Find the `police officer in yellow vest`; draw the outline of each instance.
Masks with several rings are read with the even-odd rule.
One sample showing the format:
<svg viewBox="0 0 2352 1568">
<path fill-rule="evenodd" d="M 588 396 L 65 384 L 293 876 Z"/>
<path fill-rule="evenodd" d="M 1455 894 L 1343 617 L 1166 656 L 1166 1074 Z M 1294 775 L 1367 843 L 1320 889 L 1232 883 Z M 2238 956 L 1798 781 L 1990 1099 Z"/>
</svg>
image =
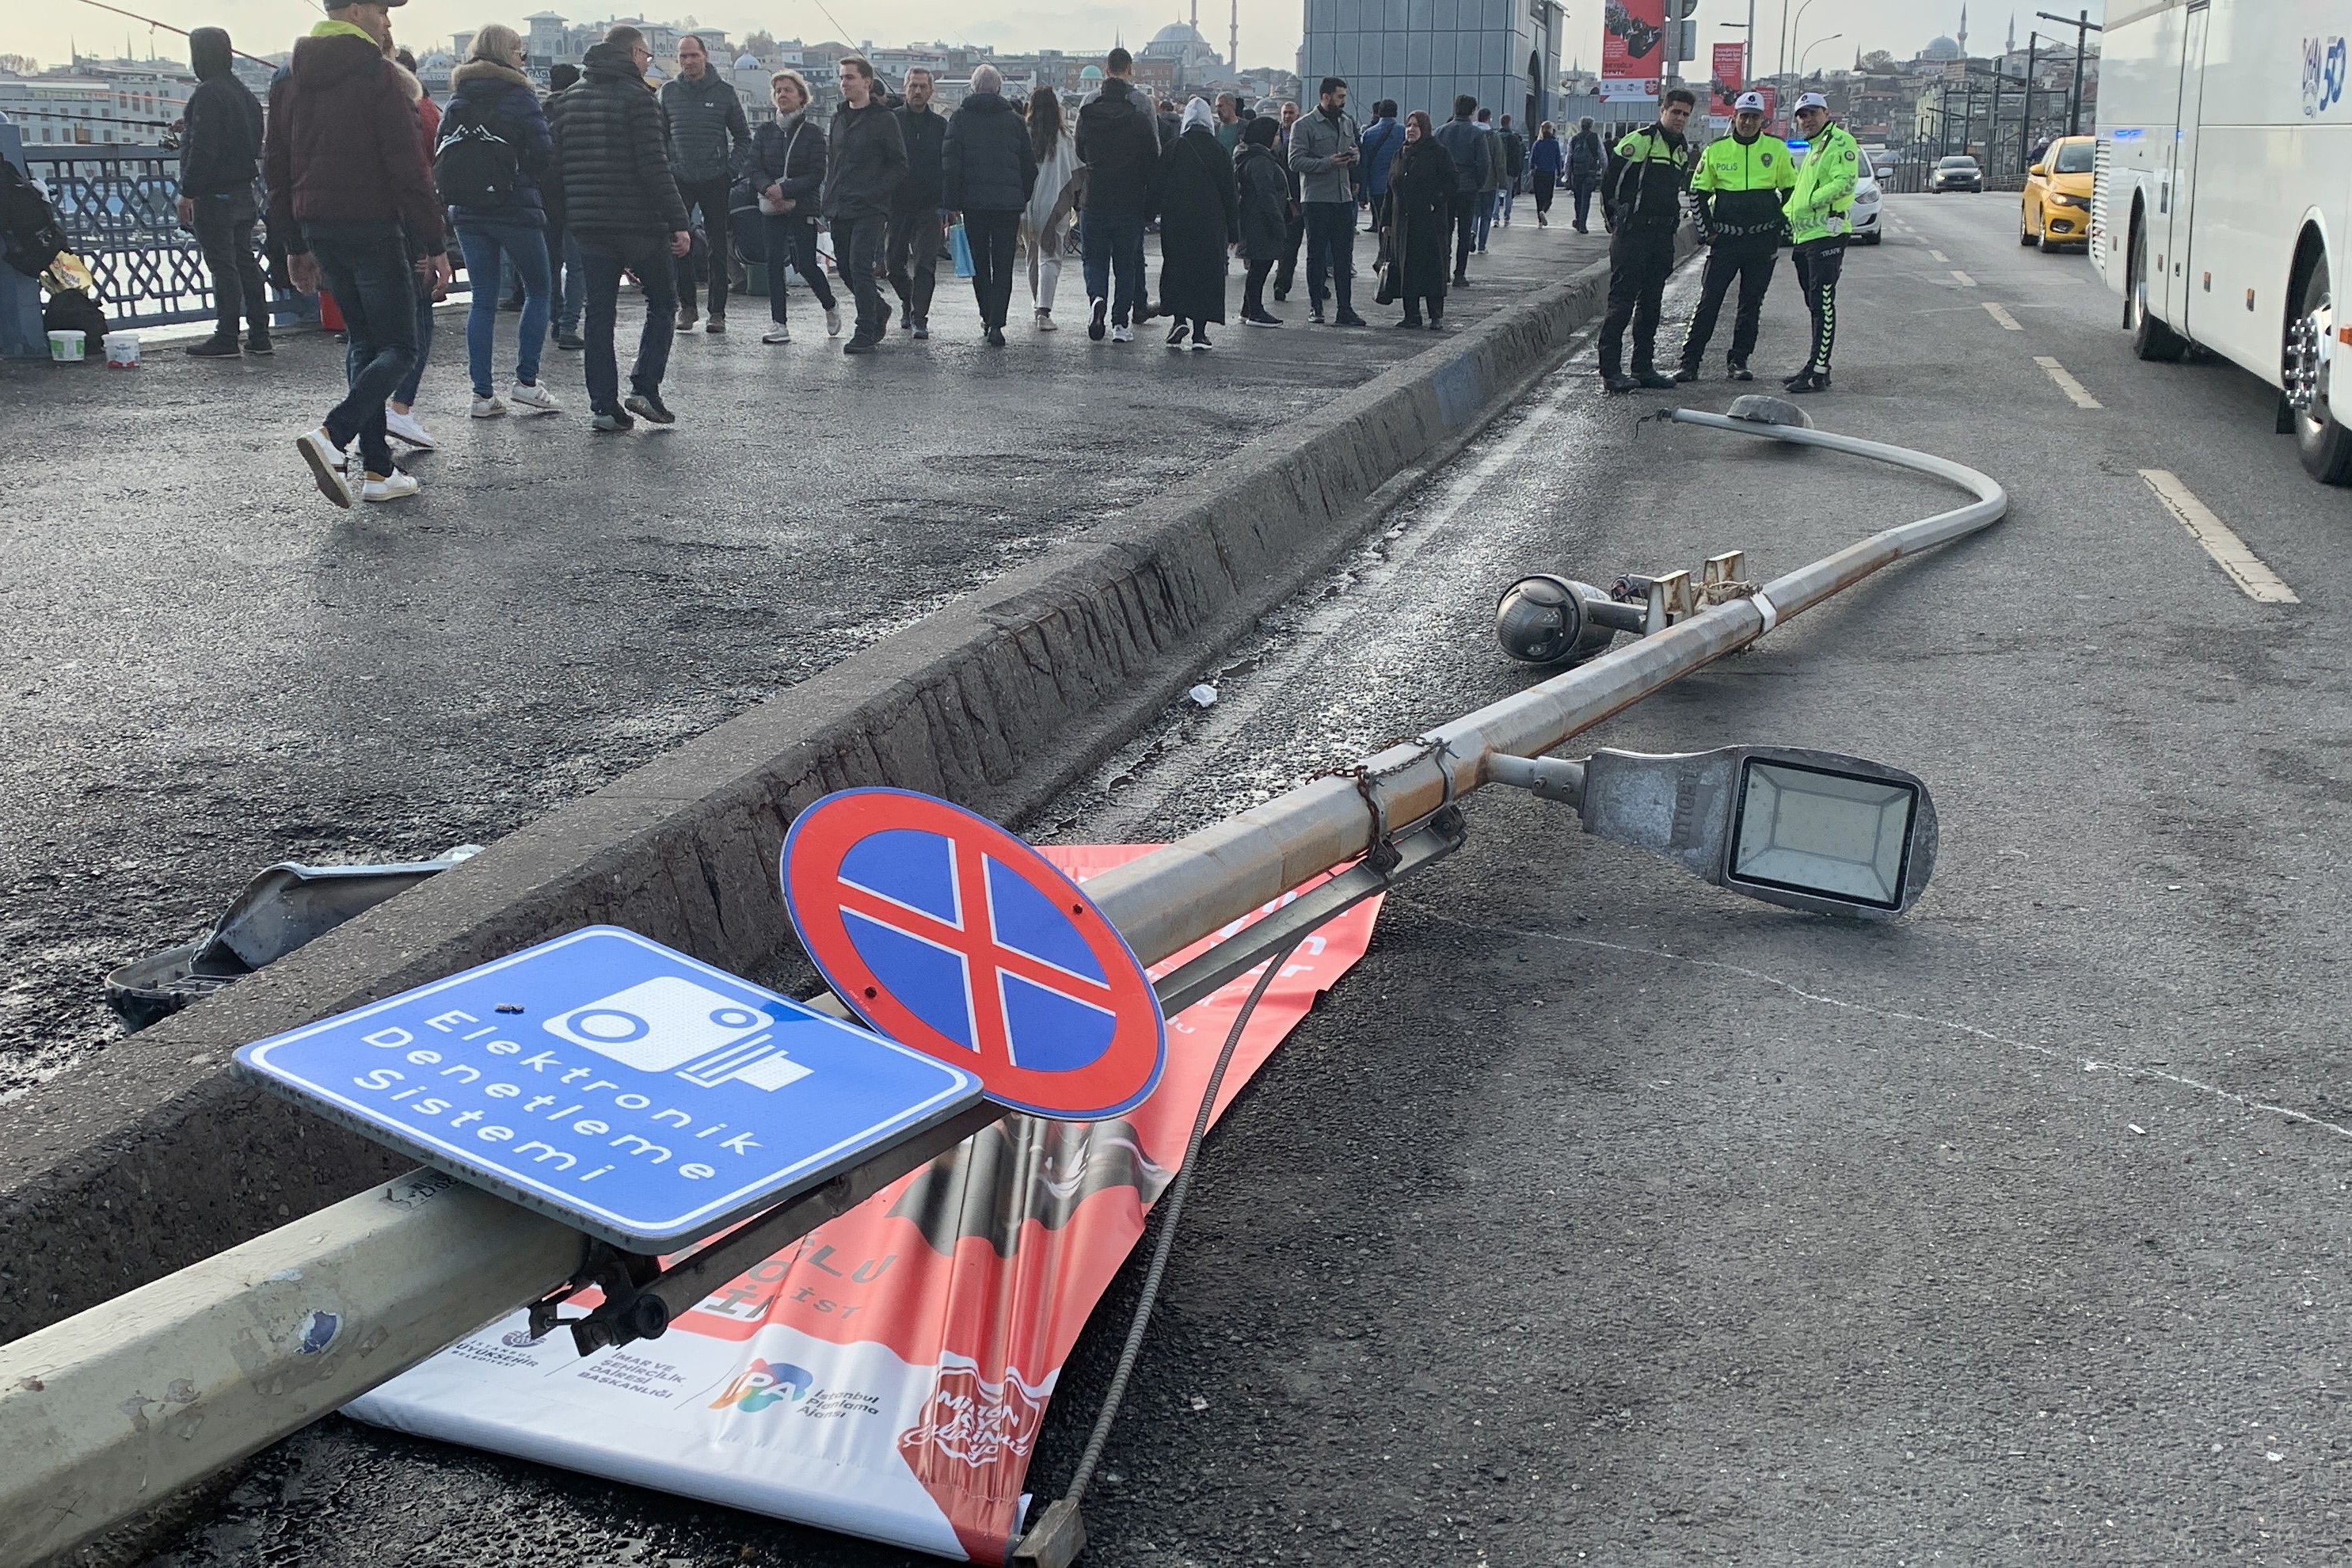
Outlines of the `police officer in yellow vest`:
<svg viewBox="0 0 2352 1568">
<path fill-rule="evenodd" d="M 1836 291 L 1850 228 L 1849 217 L 1858 179 L 1861 153 L 1853 136 L 1832 121 L 1826 100 L 1810 91 L 1799 99 L 1793 113 L 1798 131 L 1811 143 L 1785 205 L 1794 247 L 1793 259 L 1813 322 L 1813 345 L 1806 366 L 1783 384 L 1791 393 L 1812 393 L 1830 389 L 1831 360 L 1836 331 Z"/>
<path fill-rule="evenodd" d="M 1672 387 L 1675 383 L 1654 368 L 1654 340 L 1661 312 L 1663 290 L 1675 264 L 1675 237 L 1683 218 L 1682 195 L 1687 184 L 1693 154 L 1684 132 L 1696 104 L 1696 94 L 1676 87 L 1664 93 L 1657 123 L 1625 136 L 1612 152 L 1601 188 L 1604 213 L 1612 235 L 1608 306 L 1599 342 L 1599 362 L 1604 384 L 1611 392 Z M 1634 339 L 1631 376 L 1621 369 L 1624 333 L 1630 321 Z"/>
<path fill-rule="evenodd" d="M 1785 142 L 1764 133 L 1764 100 L 1759 92 L 1747 92 L 1737 100 L 1730 135 L 1707 144 L 1691 183 L 1699 211 L 1701 234 L 1710 248 L 1698 306 L 1685 342 L 1677 382 L 1696 381 L 1724 300 L 1736 279 L 1740 294 L 1727 363 L 1731 380 L 1752 381 L 1748 362 L 1757 342 L 1761 307 L 1777 265 L 1779 247 L 1788 228 L 1781 201 L 1795 184 L 1795 163 Z"/>
</svg>

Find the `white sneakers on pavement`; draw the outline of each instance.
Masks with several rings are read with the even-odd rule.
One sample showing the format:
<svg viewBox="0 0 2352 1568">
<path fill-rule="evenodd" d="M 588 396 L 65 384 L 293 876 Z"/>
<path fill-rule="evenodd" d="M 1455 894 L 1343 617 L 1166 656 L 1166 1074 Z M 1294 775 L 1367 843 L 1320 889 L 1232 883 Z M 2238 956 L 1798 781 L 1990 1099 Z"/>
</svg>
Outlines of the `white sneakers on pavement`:
<svg viewBox="0 0 2352 1568">
<path fill-rule="evenodd" d="M 333 443 L 323 426 L 298 436 L 295 442 L 298 451 L 310 469 L 319 491 L 334 504 L 347 510 L 353 504 L 352 488 L 346 476 L 344 453 Z"/>
<path fill-rule="evenodd" d="M 533 413 L 547 414 L 562 413 L 562 405 L 543 385 L 517 382 L 510 388 L 506 400 L 517 408 Z"/>
<path fill-rule="evenodd" d="M 1110 340 L 1115 343 L 1130 343 L 1134 342 L 1134 333 L 1132 328 L 1127 325 L 1114 325 L 1110 330 Z"/>
<path fill-rule="evenodd" d="M 766 344 L 789 344 L 792 339 L 788 326 L 780 322 L 773 325 L 763 333 L 761 342 Z"/>
<path fill-rule="evenodd" d="M 417 449 L 429 451 L 436 448 L 436 442 L 414 416 L 413 413 L 403 413 L 386 406 L 386 430 L 390 437 Z"/>
<path fill-rule="evenodd" d="M 1050 310 L 1038 310 L 1035 313 L 1034 326 L 1036 331 L 1043 332 L 1054 331 L 1058 330 Z"/>
<path fill-rule="evenodd" d="M 474 397 L 470 406 L 471 418 L 485 419 L 501 416 L 508 411 L 506 403 L 494 395 L 487 397 Z"/>
<path fill-rule="evenodd" d="M 362 500 L 371 503 L 391 501 L 416 495 L 420 489 L 419 480 L 405 472 L 396 469 L 391 475 L 380 477 L 371 474 L 364 477 L 361 491 Z"/>
</svg>

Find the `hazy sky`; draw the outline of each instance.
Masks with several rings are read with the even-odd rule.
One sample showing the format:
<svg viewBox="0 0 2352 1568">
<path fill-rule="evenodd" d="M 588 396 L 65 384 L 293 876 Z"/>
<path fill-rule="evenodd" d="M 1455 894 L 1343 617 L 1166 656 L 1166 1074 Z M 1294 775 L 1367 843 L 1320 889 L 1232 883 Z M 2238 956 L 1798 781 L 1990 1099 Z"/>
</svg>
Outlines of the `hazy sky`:
<svg viewBox="0 0 2352 1568">
<path fill-rule="evenodd" d="M 1074 50 L 1106 47 L 1118 33 L 1133 47 L 1167 22 L 1189 16 L 1191 0 L 1137 5 L 966 0 L 823 0 L 863 38 L 885 45 L 942 37 L 1015 49 L 1052 46 Z M 814 0 L 535 0 L 527 5 L 483 0 L 412 0 L 394 15 L 395 32 L 405 41 L 431 42 L 454 31 L 549 8 L 577 20 L 598 19 L 644 3 L 656 16 L 689 15 L 740 37 L 758 29 L 814 40 L 845 36 Z M 1811 0 L 1789 55 L 1833 33 L 1844 37 L 1811 51 L 1810 63 L 1852 62 L 1856 44 L 1908 58 L 1937 35 L 1957 30 L 1962 0 Z M 145 52 L 145 28 L 70 0 L 8 0 L 0 5 L 0 52 L 21 52 L 50 64 L 65 59 L 70 41 L 89 52 L 116 53 L 130 30 L 135 50 Z M 262 55 L 283 47 L 319 15 L 302 0 L 118 0 L 121 6 L 179 26 L 226 26 L 240 47 Z M 1239 0 L 1244 65 L 1290 64 L 1301 35 L 1301 0 Z M 1566 60 L 1597 70 L 1600 58 L 1601 0 L 1570 0 Z M 1702 57 L 1713 42 L 1736 40 L 1740 34 L 1716 24 L 1747 19 L 1748 0 L 1701 0 L 1698 16 Z M 2000 44 L 2011 10 L 1975 2 L 1969 8 L 1972 51 L 1982 55 Z M 1782 0 L 1757 0 L 1760 69 L 1772 69 L 1783 13 Z M 1221 50 L 1224 45 L 1230 0 L 1201 0 L 1202 29 Z M 2018 4 L 2021 43 L 2033 12 L 2050 0 Z M 158 32 L 158 52 L 181 55 L 181 40 Z M 2105 0 L 2083 0 L 2099 20 Z M 2077 0 L 2051 9 L 2079 9 Z"/>
</svg>

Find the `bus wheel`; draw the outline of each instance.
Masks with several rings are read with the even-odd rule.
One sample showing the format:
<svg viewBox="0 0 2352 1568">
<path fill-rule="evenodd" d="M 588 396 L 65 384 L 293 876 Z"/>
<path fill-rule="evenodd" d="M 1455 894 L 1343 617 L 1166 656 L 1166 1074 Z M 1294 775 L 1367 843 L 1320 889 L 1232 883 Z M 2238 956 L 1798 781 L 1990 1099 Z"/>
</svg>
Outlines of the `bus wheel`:
<svg viewBox="0 0 2352 1568">
<path fill-rule="evenodd" d="M 2286 399 L 2294 416 L 2293 427 L 2300 458 L 2307 472 L 2324 483 L 2341 485 L 2352 481 L 2352 433 L 2336 419 L 2330 403 L 2330 351 L 2336 335 L 2327 258 L 2314 257 L 2303 284 L 2298 313 L 2287 329 L 2282 371 Z"/>
<path fill-rule="evenodd" d="M 2128 277 L 2126 304 L 2126 326 L 2132 335 L 2132 346 L 2137 356 L 2143 361 L 2173 361 L 2180 358 L 2187 345 L 2181 337 L 2150 313 L 2147 247 L 2144 216 L 2135 212 L 2130 231 Z"/>
</svg>

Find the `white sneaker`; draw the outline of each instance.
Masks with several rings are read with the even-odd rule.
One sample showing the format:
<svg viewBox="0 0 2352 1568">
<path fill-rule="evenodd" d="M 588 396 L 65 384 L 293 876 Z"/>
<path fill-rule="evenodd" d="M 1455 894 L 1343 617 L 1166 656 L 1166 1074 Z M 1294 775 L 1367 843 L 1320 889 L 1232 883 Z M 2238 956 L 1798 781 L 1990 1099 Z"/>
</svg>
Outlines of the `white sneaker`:
<svg viewBox="0 0 2352 1568">
<path fill-rule="evenodd" d="M 1110 336 L 1113 343 L 1131 343 L 1134 340 L 1134 334 L 1131 327 L 1124 325 L 1116 325 L 1111 328 Z"/>
<path fill-rule="evenodd" d="M 495 395 L 486 397 L 477 397 L 472 400 L 470 411 L 472 418 L 485 419 L 501 416 L 508 412 L 506 403 Z"/>
<path fill-rule="evenodd" d="M 1035 316 L 1035 330 L 1042 332 L 1048 332 L 1057 331 L 1057 327 L 1050 310 L 1038 310 Z"/>
<path fill-rule="evenodd" d="M 390 437 L 417 449 L 429 451 L 436 449 L 436 443 L 411 413 L 402 413 L 386 406 L 386 430 Z"/>
<path fill-rule="evenodd" d="M 842 328 L 842 319 L 838 304 L 825 307 L 824 313 L 828 337 L 839 337 Z"/>
<path fill-rule="evenodd" d="M 762 336 L 761 342 L 768 344 L 786 344 L 792 341 L 788 326 L 782 323 L 777 323 L 770 328 Z"/>
<path fill-rule="evenodd" d="M 418 480 L 408 473 L 396 469 L 393 474 L 383 477 L 369 475 L 364 478 L 361 491 L 361 498 L 367 502 L 385 502 L 405 498 L 418 493 L 420 487 Z"/>
<path fill-rule="evenodd" d="M 352 505 L 352 491 L 346 472 L 346 459 L 343 451 L 334 445 L 324 427 L 320 426 L 299 436 L 295 442 L 299 453 L 309 466 L 320 492 L 337 506 L 347 510 Z"/>
<path fill-rule="evenodd" d="M 516 382 L 508 393 L 508 401 L 516 407 L 537 413 L 554 414 L 562 412 L 562 405 L 541 385 Z"/>
</svg>

